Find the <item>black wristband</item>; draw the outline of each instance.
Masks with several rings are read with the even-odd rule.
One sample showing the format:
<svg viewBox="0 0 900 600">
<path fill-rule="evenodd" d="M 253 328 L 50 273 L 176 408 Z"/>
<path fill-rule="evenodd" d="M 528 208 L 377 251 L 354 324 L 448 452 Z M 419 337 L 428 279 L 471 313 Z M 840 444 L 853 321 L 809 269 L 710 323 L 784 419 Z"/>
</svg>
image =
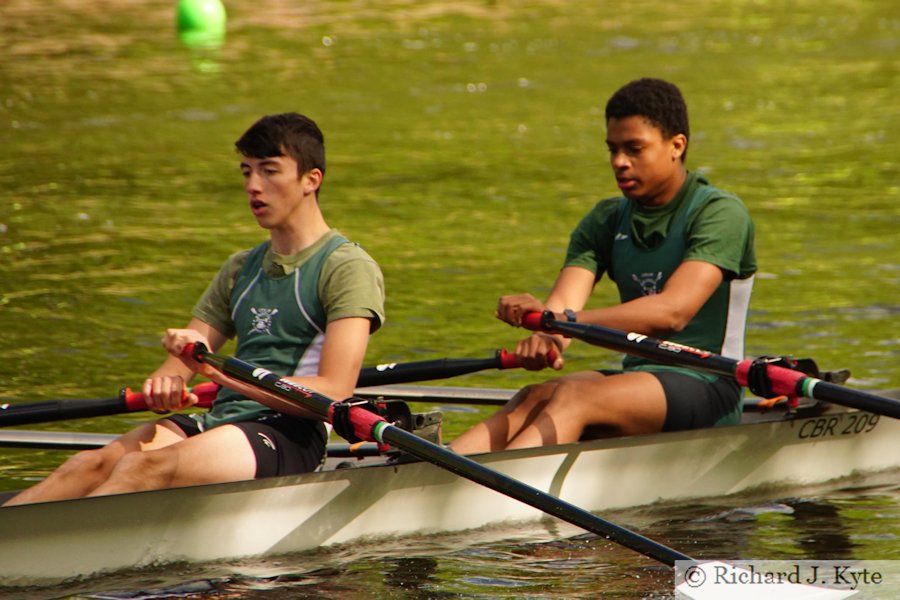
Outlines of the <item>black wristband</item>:
<svg viewBox="0 0 900 600">
<path fill-rule="evenodd" d="M 563 312 L 568 322 L 577 322 L 577 319 L 575 311 L 569 308 L 566 308 Z"/>
</svg>

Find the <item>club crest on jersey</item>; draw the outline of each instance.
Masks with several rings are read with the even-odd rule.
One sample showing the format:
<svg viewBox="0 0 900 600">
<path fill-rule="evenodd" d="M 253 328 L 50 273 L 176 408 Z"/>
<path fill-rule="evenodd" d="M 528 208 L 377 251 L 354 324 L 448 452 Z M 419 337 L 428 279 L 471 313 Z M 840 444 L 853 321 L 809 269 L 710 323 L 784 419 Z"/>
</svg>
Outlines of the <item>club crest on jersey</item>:
<svg viewBox="0 0 900 600">
<path fill-rule="evenodd" d="M 252 334 L 257 333 L 271 335 L 271 330 L 273 317 L 279 312 L 277 308 L 272 309 L 266 308 L 251 308 L 250 309 L 254 316 L 249 333 Z"/>
<path fill-rule="evenodd" d="M 662 277 L 662 272 L 658 272 L 656 273 L 643 273 L 639 274 L 633 273 L 632 276 L 633 280 L 640 286 L 642 295 L 649 296 L 659 293 L 658 285 Z"/>
</svg>

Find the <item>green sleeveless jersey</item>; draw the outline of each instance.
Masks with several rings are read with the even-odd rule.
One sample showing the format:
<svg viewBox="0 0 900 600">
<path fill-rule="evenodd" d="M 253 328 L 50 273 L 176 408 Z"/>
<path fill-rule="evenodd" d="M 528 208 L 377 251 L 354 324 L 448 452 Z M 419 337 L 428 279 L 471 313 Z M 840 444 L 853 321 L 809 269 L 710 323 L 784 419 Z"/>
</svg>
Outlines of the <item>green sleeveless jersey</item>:
<svg viewBox="0 0 900 600">
<path fill-rule="evenodd" d="M 317 372 L 328 320 L 360 315 L 372 319 L 374 331 L 383 321 L 383 282 L 380 271 L 368 255 L 337 232 L 332 231 L 310 248 L 293 257 L 281 257 L 281 264 L 274 260 L 269 242 L 232 256 L 223 267 L 195 308 L 194 315 L 229 336 L 237 336 L 236 356 L 283 376 L 314 376 Z M 222 387 L 209 413 L 195 416 L 204 430 L 223 424 L 257 419 L 275 413 L 270 409 L 227 388 Z"/>
</svg>

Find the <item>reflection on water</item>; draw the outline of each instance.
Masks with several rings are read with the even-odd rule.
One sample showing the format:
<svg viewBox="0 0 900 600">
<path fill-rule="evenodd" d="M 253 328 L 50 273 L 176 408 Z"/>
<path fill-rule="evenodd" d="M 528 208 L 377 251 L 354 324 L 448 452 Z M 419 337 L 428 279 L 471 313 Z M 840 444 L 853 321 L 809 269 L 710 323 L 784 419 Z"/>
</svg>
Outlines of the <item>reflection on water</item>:
<svg viewBox="0 0 900 600">
<path fill-rule="evenodd" d="M 810 495 L 803 497 L 786 497 L 761 503 L 742 502 L 740 506 L 718 509 L 706 504 L 687 507 L 672 525 L 679 535 L 690 536 L 690 532 L 704 540 L 704 557 L 816 560 L 857 558 L 864 556 L 878 559 L 900 556 L 900 531 L 896 524 L 900 509 L 897 504 L 900 494 L 895 474 L 886 474 L 875 479 L 872 485 L 855 482 L 851 485 L 806 491 Z"/>
</svg>

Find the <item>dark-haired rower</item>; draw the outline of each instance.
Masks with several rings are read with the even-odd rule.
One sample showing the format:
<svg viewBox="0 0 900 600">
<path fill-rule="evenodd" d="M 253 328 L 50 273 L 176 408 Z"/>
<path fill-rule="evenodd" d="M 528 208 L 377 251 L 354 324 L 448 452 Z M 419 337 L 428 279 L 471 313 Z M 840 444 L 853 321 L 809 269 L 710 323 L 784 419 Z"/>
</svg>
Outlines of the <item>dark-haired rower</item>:
<svg viewBox="0 0 900 600">
<path fill-rule="evenodd" d="M 743 360 L 744 331 L 753 277 L 756 270 L 753 224 L 746 208 L 737 197 L 711 185 L 704 177 L 685 168 L 689 131 L 686 104 L 678 88 L 667 81 L 645 78 L 626 84 L 609 99 L 606 108 L 607 142 L 612 170 L 622 196 L 598 202 L 573 230 L 563 267 L 545 303 L 528 294 L 502 296 L 495 315 L 511 325 L 520 326 L 523 315 L 530 311 L 554 310 L 558 317 L 662 338 Z M 697 428 L 738 422 L 741 412 L 741 389 L 728 379 L 626 356 L 620 371 L 584 371 L 523 388 L 503 409 L 457 438 L 451 446 L 460 454 L 575 442 L 585 434 L 626 435 Z M 527 358 L 528 368 L 547 367 L 552 349 L 561 356 L 551 366 L 560 370 L 565 362 L 561 355 L 571 340 L 539 331 L 518 343 L 516 353 Z M 582 310 L 604 272 L 616 283 L 622 303 L 604 308 Z"/>
<path fill-rule="evenodd" d="M 319 207 L 318 195 L 325 172 L 324 136 L 312 120 L 295 112 L 262 117 L 236 142 L 249 210 L 270 238 L 257 247 L 234 254 L 225 263 L 193 309 L 192 318 L 184 329 L 168 329 L 162 341 L 170 356 L 147 378 L 142 391 L 156 413 L 176 411 L 198 402 L 194 394 L 185 395 L 188 382 L 197 371 L 223 385 L 210 412 L 201 414 L 175 414 L 138 427 L 102 448 L 75 454 L 43 481 L 12 498 L 7 504 L 14 504 L 293 474 L 315 470 L 324 457 L 326 436 L 323 424 L 301 407 L 224 376 L 209 367 L 179 356 L 186 344 L 200 341 L 215 352 L 230 338 L 237 337 L 235 355 L 337 400 L 352 396 L 370 336 L 384 321 L 384 290 L 381 270 L 365 251 L 328 226 Z"/>
</svg>

